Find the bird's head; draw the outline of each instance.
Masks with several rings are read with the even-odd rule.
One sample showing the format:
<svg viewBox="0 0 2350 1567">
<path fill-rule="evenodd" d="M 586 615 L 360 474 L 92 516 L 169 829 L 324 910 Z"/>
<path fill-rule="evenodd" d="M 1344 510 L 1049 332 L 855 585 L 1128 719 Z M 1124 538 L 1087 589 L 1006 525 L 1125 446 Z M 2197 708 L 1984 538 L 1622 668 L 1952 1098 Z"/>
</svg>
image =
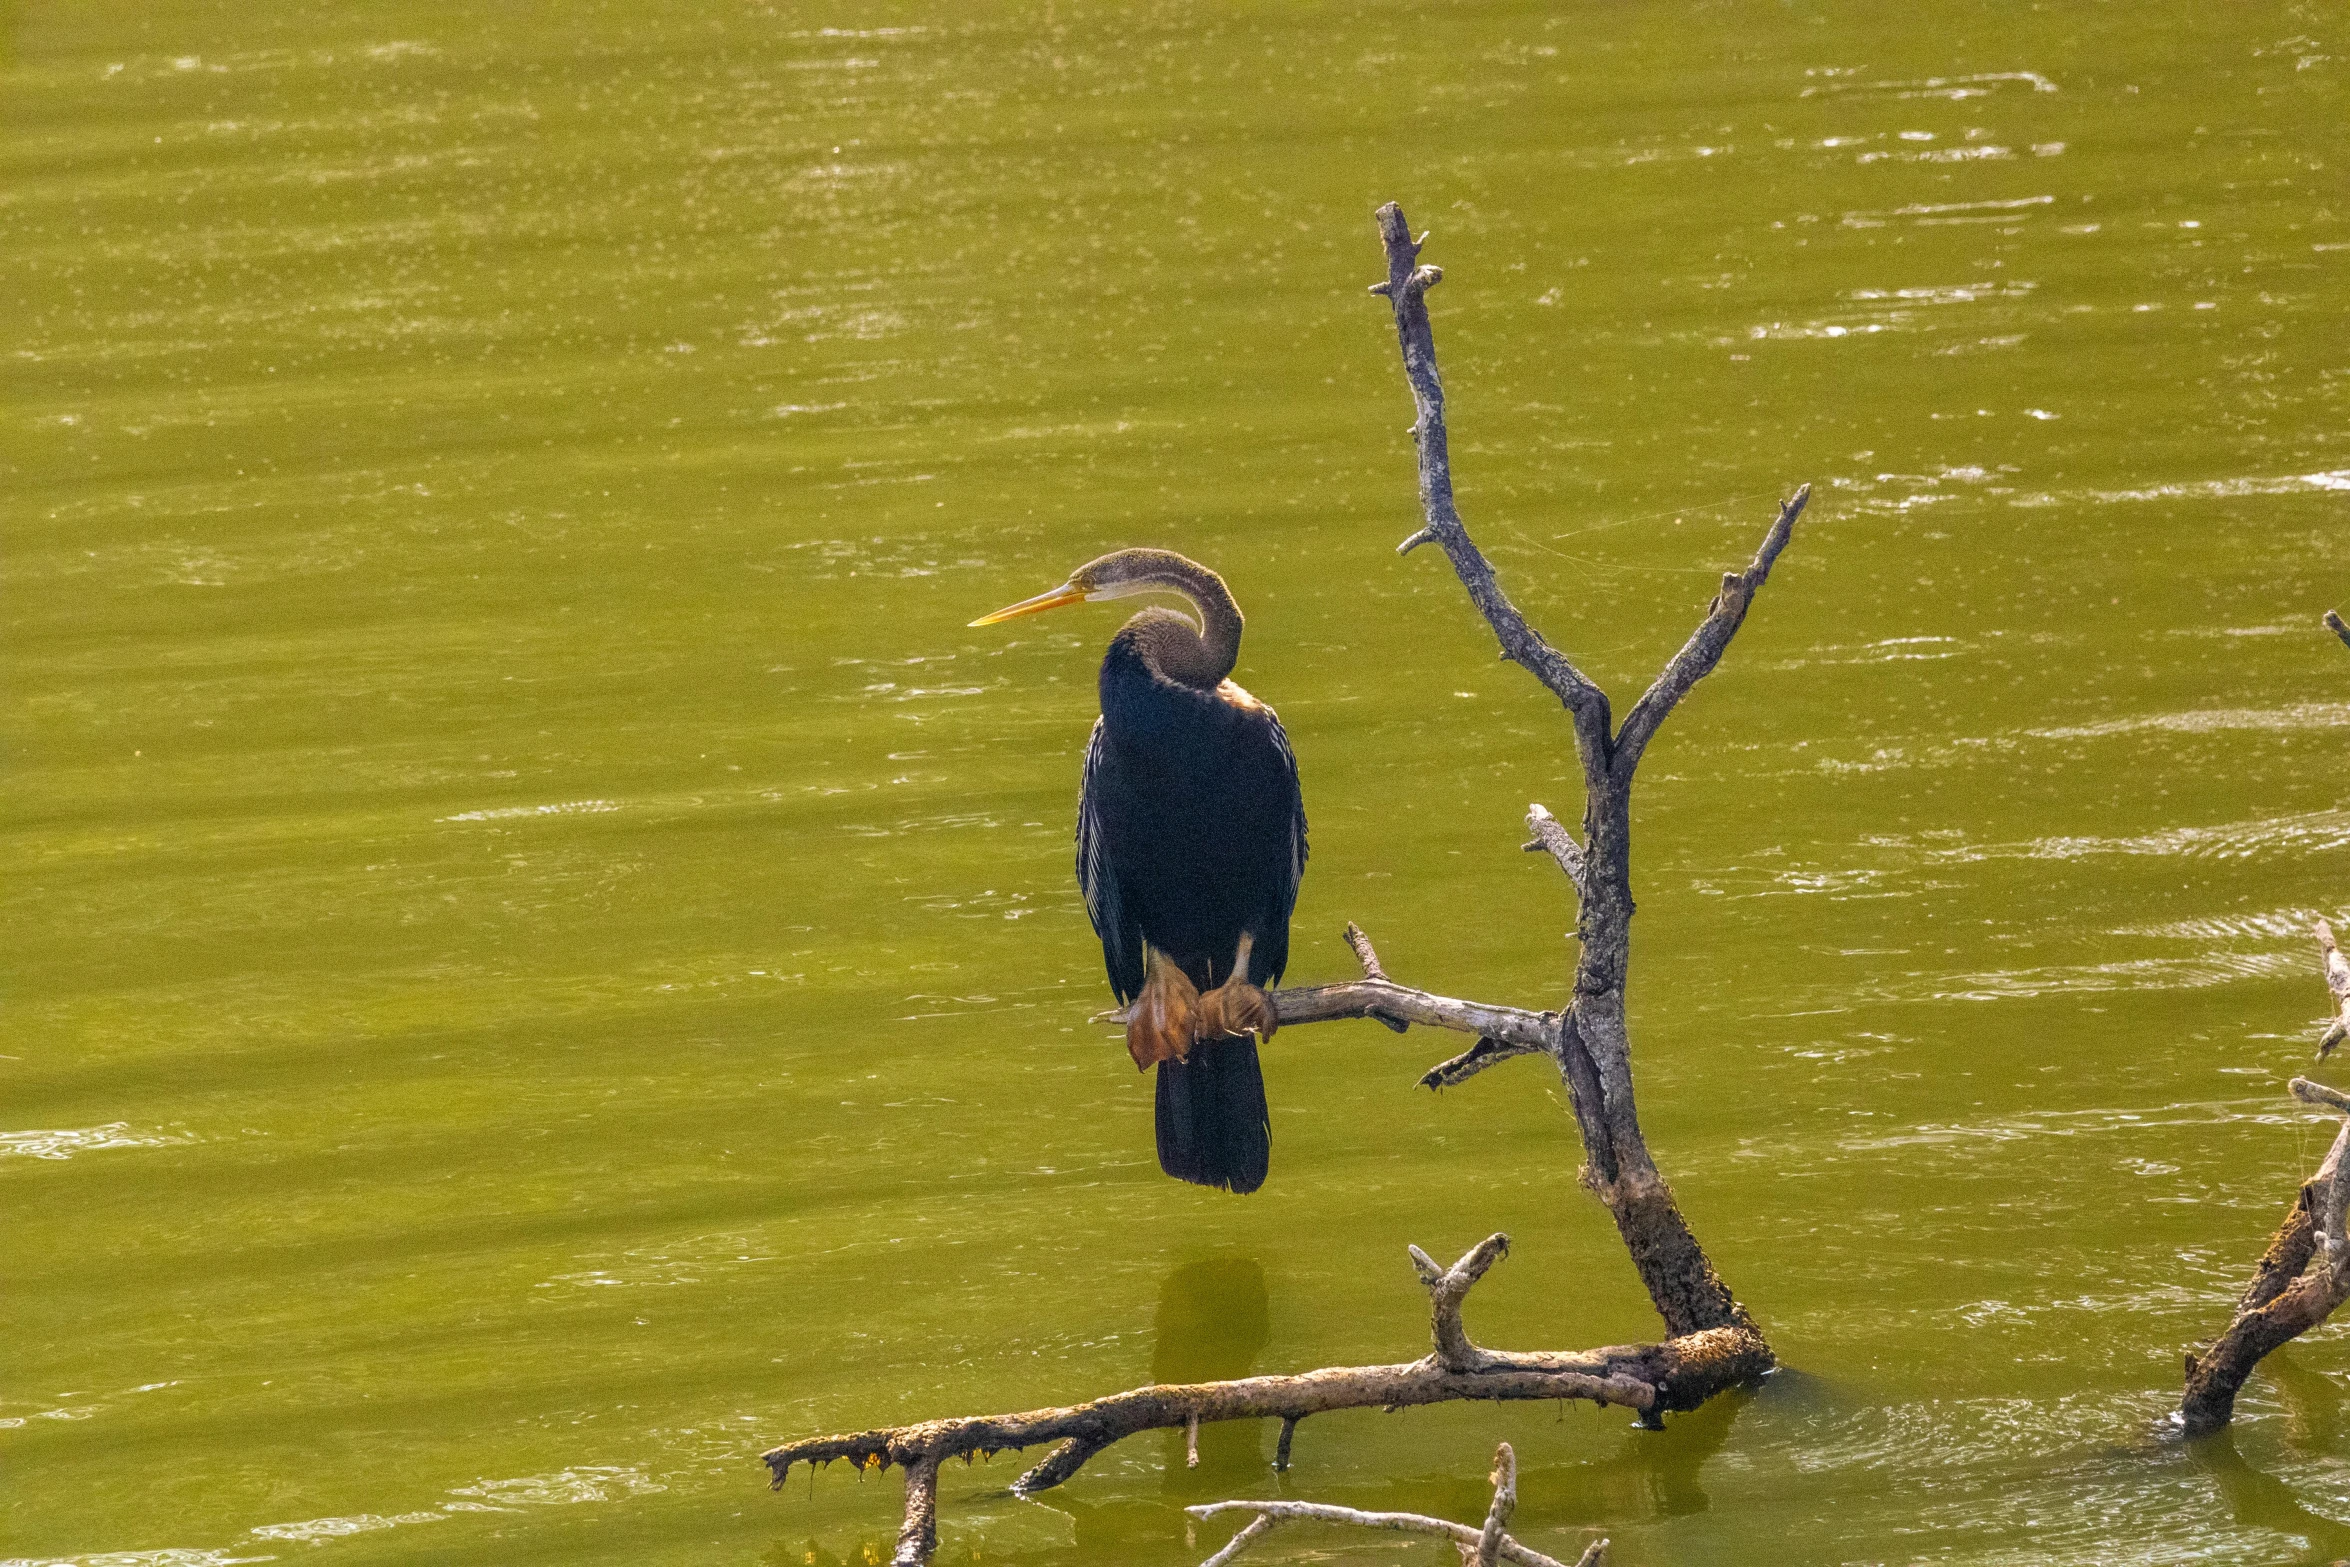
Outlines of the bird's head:
<svg viewBox="0 0 2350 1567">
<path fill-rule="evenodd" d="M 1081 602 L 1127 597 L 1156 592 L 1175 593 L 1187 599 L 1205 617 L 1232 603 L 1228 589 L 1214 572 L 1170 550 L 1134 548 L 1111 552 L 1079 567 L 1064 585 L 996 611 L 970 623 L 974 628 Z"/>
</svg>

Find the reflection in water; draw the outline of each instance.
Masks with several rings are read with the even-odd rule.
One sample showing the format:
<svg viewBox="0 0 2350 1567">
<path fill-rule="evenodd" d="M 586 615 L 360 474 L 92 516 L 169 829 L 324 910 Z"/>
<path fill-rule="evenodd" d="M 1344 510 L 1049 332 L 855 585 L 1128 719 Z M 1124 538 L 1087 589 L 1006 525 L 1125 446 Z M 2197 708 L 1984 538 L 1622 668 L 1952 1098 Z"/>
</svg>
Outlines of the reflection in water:
<svg viewBox="0 0 2350 1567">
<path fill-rule="evenodd" d="M 1701 1482 L 1702 1468 L 1725 1446 L 1735 1421 L 1754 1396 L 1751 1391 L 1739 1390 L 1716 1397 L 1697 1410 L 1670 1417 L 1662 1433 L 1639 1431 L 1628 1436 L 1621 1457 L 1603 1473 L 1608 1480 L 1620 1476 L 1638 1481 L 1638 1499 L 1618 1494 L 1625 1511 L 1647 1511 L 1662 1519 L 1705 1513 L 1712 1504 Z M 1621 1490 L 1621 1481 L 1607 1488 L 1613 1493 Z"/>
<path fill-rule="evenodd" d="M 2195 1463 L 2216 1483 L 2237 1524 L 2274 1531 L 2300 1540 L 2304 1551 L 2294 1561 L 2326 1564 L 2350 1556 L 2350 1526 L 2309 1510 L 2292 1487 L 2249 1464 L 2236 1447 L 2232 1427 L 2187 1443 Z"/>
<path fill-rule="evenodd" d="M 2234 1426 L 2184 1444 L 2193 1461 L 2214 1481 L 2237 1523 L 2294 1537 L 2303 1548 L 2296 1562 L 2331 1563 L 2350 1555 L 2350 1525 L 2312 1511 L 2293 1487 L 2248 1462 L 2236 1445 Z M 2339 1425 L 2341 1391 L 2332 1380 L 2304 1366 L 2288 1348 L 2266 1357 L 2260 1370 L 2284 1403 L 2287 1437 L 2296 1449 L 2325 1449 Z"/>
<path fill-rule="evenodd" d="M 1226 1380 L 1250 1375 L 1269 1340 L 1268 1294 L 1262 1265 L 1248 1258 L 1218 1258 L 1182 1264 L 1165 1277 L 1155 1320 L 1150 1380 L 1163 1384 Z M 1199 1467 L 1187 1466 L 1185 1433 L 1179 1430 L 1160 1434 L 1161 1489 L 1179 1500 L 1268 1493 L 1276 1488 L 1259 1421 L 1204 1424 L 1199 1432 Z M 1101 1490 L 1070 1486 L 1028 1500 L 1068 1518 L 1074 1530 L 1074 1561 L 1091 1563 L 1125 1559 L 1143 1542 L 1164 1542 L 1173 1520 L 1166 1508 L 1131 1496 L 1103 1500 Z M 1023 1554 L 1018 1560 L 1040 1564 L 1051 1558 Z"/>
<path fill-rule="evenodd" d="M 2261 1371 L 2284 1400 L 2287 1436 L 2296 1447 L 2318 1450 L 2331 1446 L 2341 1426 L 2342 1389 L 2330 1378 L 2309 1368 L 2288 1348 L 2272 1354 L 2261 1362 Z"/>
<path fill-rule="evenodd" d="M 1151 1369 L 1155 1383 L 1185 1383 L 1229 1379 L 1249 1375 L 1269 1340 L 1268 1297 L 1263 1269 L 1254 1259 L 1224 1258 L 1189 1263 L 1173 1270 L 1163 1282 L 1156 1320 Z M 1187 1494 L 1221 1490 L 1233 1477 L 1257 1478 L 1267 1467 L 1261 1451 L 1261 1421 L 1206 1424 L 1199 1432 L 1199 1467 L 1187 1468 L 1184 1432 L 1167 1432 L 1162 1439 L 1164 1489 Z"/>
</svg>

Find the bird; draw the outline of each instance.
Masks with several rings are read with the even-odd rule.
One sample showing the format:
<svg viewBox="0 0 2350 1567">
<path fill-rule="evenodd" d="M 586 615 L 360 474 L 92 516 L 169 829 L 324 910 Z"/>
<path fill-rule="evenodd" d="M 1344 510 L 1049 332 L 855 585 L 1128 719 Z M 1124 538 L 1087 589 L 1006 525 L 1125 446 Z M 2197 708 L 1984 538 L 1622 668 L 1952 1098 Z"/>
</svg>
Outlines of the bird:
<svg viewBox="0 0 2350 1567">
<path fill-rule="evenodd" d="M 1307 829 L 1295 755 L 1276 713 L 1229 678 L 1237 659 L 1244 617 L 1219 574 L 1171 550 L 1130 547 L 1080 565 L 1063 585 L 970 622 L 983 626 L 1086 601 L 1169 593 L 1187 602 L 1196 620 L 1165 606 L 1144 607 L 1112 636 L 1098 675 L 1100 711 L 1085 753 L 1076 828 L 1076 874 L 1120 1011 L 1130 1055 L 1139 1070 L 1156 1068 L 1155 1129 L 1160 1168 L 1176 1179 L 1244 1194 L 1259 1189 L 1269 1169 L 1270 1123 L 1257 1047 L 1279 1024 L 1266 987 L 1277 984 L 1287 965 L 1290 921 L 1307 857 Z"/>
</svg>

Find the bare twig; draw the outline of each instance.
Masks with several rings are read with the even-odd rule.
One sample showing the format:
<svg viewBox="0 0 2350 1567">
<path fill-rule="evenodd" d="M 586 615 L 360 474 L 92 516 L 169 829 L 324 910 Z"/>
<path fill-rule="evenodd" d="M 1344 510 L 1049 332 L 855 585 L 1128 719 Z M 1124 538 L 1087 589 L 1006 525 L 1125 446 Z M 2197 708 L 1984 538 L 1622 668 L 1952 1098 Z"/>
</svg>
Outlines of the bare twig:
<svg viewBox="0 0 2350 1567">
<path fill-rule="evenodd" d="M 1786 501 L 1744 573 L 1724 573 L 1721 587 L 1704 620 L 1628 714 L 1618 734 L 1611 766 L 1627 782 L 1650 737 L 1690 689 L 1716 666 L 1777 559 L 1792 537 L 1793 526 L 1808 502 L 1810 485 L 1804 484 Z"/>
<path fill-rule="evenodd" d="M 1202 1563 L 1202 1567 L 1224 1567 L 1236 1559 L 1250 1542 L 1270 1531 L 1276 1522 L 1275 1517 L 1261 1514 L 1252 1519 L 1222 1548 Z"/>
<path fill-rule="evenodd" d="M 1345 938 L 1360 962 L 1366 978 L 1385 982 L 1388 977 L 1368 937 L 1357 924 L 1350 921 L 1345 928 Z M 1409 1025 L 1401 1019 L 1372 1010 L 1365 1015 L 1396 1033 L 1407 1032 Z"/>
<path fill-rule="evenodd" d="M 2346 645 L 2350 645 L 2350 627 L 2336 611 L 2328 610 L 2323 615 L 2323 623 L 2341 639 Z"/>
<path fill-rule="evenodd" d="M 1443 392 L 1425 300 L 1426 290 L 1442 280 L 1440 269 L 1416 265 L 1425 238 L 1414 241 L 1400 207 L 1391 203 L 1379 209 L 1377 220 L 1388 263 L 1388 279 L 1372 291 L 1387 296 L 1393 311 L 1406 376 L 1417 412 L 1413 429 L 1419 461 L 1419 490 L 1426 525 L 1403 544 L 1404 554 L 1424 541 L 1441 545 L 1473 603 L 1497 637 L 1505 657 L 1529 670 L 1575 715 L 1577 726 L 1604 738 L 1611 728 L 1606 694 L 1536 632 L 1500 588 L 1491 567 L 1467 533 L 1456 508 L 1449 459 Z"/>
<path fill-rule="evenodd" d="M 1086 1433 L 1072 1436 L 1016 1480 L 1011 1488 L 1023 1494 L 1054 1488 L 1073 1477 L 1082 1466 L 1117 1438 L 1106 1434 Z M 992 1450 L 981 1448 L 981 1457 L 992 1457 Z M 965 1450 L 961 1455 L 968 1462 L 971 1451 Z M 772 1453 L 766 1456 L 772 1465 L 774 1457 Z M 1183 1417 L 1186 1424 L 1191 1418 L 1188 1414 Z"/>
<path fill-rule="evenodd" d="M 2288 1084 L 2289 1091 L 2297 1098 L 2314 1107 L 2330 1109 L 2350 1115 L 2350 1094 L 2305 1078 L 2295 1077 Z"/>
<path fill-rule="evenodd" d="M 1522 846 L 1525 852 L 1548 852 L 1556 861 L 1580 897 L 1584 888 L 1585 855 L 1566 829 L 1545 807 L 1537 803 L 1529 807 L 1527 823 L 1533 839 Z"/>
<path fill-rule="evenodd" d="M 1516 1503 L 1516 1460 L 1508 1443 L 1497 1447 L 1493 1474 L 1494 1498 L 1482 1529 L 1416 1513 L 1366 1511 L 1328 1504 L 1283 1500 L 1214 1502 L 1185 1509 L 1200 1520 L 1231 1512 L 1253 1512 L 1254 1518 L 1201 1567 L 1222 1567 L 1236 1559 L 1245 1547 L 1281 1522 L 1309 1521 L 1400 1532 L 1431 1534 L 1446 1538 L 1459 1549 L 1463 1562 L 1488 1567 L 1504 1561 L 1523 1567 L 1568 1567 L 1565 1563 L 1527 1547 L 1503 1531 Z M 1606 1559 L 1606 1540 L 1593 1541 L 1577 1559 L 1575 1567 L 1602 1567 Z"/>
<path fill-rule="evenodd" d="M 1268 1531 L 1273 1523 L 1312 1521 L 1389 1531 L 1438 1535 L 1473 1550 L 1482 1535 L 1478 1528 L 1420 1514 L 1397 1512 L 1374 1512 L 1326 1504 L 1281 1500 L 1232 1500 L 1191 1506 L 1185 1511 L 1202 1519 L 1229 1512 L 1255 1512 L 1251 1525 L 1201 1567 L 1230 1562 L 1240 1553 L 1234 1548 Z M 1568 1567 L 1565 1563 L 1505 1537 L 1497 1559 L 1524 1567 Z M 1605 1557 L 1587 1550 L 1576 1565 L 1604 1563 Z M 1266 1531 L 1255 1531 L 1256 1524 L 1266 1524 Z"/>
<path fill-rule="evenodd" d="M 2317 1059 L 2322 1061 L 2346 1038 L 2350 1038 L 2350 961 L 2345 961 L 2329 923 L 2321 918 L 2315 923 L 2315 932 L 2320 946 L 2325 979 L 2336 1009 L 2336 1015 L 2327 1025 L 2318 1044 Z"/>
<path fill-rule="evenodd" d="M 1556 1015 L 1441 996 L 1397 984 L 1381 971 L 1361 979 L 1322 986 L 1285 988 L 1269 995 L 1279 1024 L 1284 1025 L 1368 1017 L 1385 1023 L 1415 1023 L 1480 1035 L 1538 1050 L 1545 1049 L 1556 1030 Z M 1370 950 L 1366 937 L 1357 952 Z M 1349 925 L 1349 932 L 1359 938 L 1359 928 Z"/>
<path fill-rule="evenodd" d="M 1523 1041 L 1505 1041 L 1486 1036 L 1480 1038 L 1470 1049 L 1435 1066 L 1419 1079 L 1420 1085 L 1432 1089 L 1452 1087 L 1502 1061 L 1530 1054 L 1555 1054 L 1554 1047 Z"/>
<path fill-rule="evenodd" d="M 1508 1443 L 1498 1445 L 1491 1481 L 1494 1487 L 1494 1494 L 1473 1560 L 1476 1567 L 1496 1567 L 1502 1541 L 1506 1539 L 1505 1527 L 1517 1504 L 1516 1480 L 1517 1472 L 1514 1453 Z"/>
</svg>

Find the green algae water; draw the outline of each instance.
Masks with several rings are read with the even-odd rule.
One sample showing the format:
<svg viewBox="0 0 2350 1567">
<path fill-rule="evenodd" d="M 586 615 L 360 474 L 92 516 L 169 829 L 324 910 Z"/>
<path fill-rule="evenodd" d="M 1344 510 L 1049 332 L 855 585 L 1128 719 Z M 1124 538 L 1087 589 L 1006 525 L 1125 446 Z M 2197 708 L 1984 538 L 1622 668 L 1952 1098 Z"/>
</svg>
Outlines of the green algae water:
<svg viewBox="0 0 2350 1567">
<path fill-rule="evenodd" d="M 2160 1441 L 2185 1345 L 2213 1334 L 2329 1127 L 2285 1098 L 2327 1005 L 2307 922 L 2350 910 L 2350 659 L 2316 619 L 2350 594 L 2350 33 L 2337 6 L 1080 6 L 11 3 L 0 6 L 6 1034 L 0 1049 L 0 1558 L 10 1563 L 863 1563 L 886 1557 L 900 1488 L 838 1468 L 770 1495 L 757 1453 L 796 1435 L 1069 1401 L 1145 1382 L 1410 1358 L 1426 1334 L 1407 1242 L 1448 1258 L 1497 1228 L 1517 1243 L 1468 1308 L 1484 1343 L 1573 1348 L 1655 1335 L 1546 1068 L 1520 1061 L 1437 1098 L 1412 1085 L 1460 1041 L 1351 1023 L 1285 1030 L 1266 1051 L 1273 1176 L 1246 1201 L 1177 1185 L 1154 1168 L 1149 1087 L 1127 1064 L 1068 861 L 1077 771 L 1111 607 L 973 632 L 964 623 L 1121 544 L 1172 546 L 1222 570 L 1250 618 L 1238 677 L 1284 716 L 1314 824 L 1290 978 L 1341 977 L 1353 918 L 1407 983 L 1530 1006 L 1563 999 L 1571 912 L 1548 860 L 1517 852 L 1529 800 L 1575 816 L 1580 777 L 1557 705 L 1494 651 L 1434 552 L 1394 557 L 1416 520 L 1408 420 L 1370 212 L 1399 199 L 1447 274 L 1433 298 L 1464 511 L 1522 606 L 1624 706 L 1802 480 L 1813 505 L 1732 652 L 1651 748 L 1636 802 L 1633 1034 L 1649 1138 L 1695 1227 L 1790 1369 L 1650 1435 L 1581 1405 L 1321 1416 L 1274 1478 L 1271 1426 L 1131 1440 L 1033 1503 L 1011 1498 L 1012 1456 L 944 1477 L 941 1562 L 1190 1564 L 1222 1543 L 1183 1503 L 1262 1493 L 1476 1516 L 1494 1440 L 1517 1444 L 1526 1541 L 1564 1556 L 1604 1531 L 1622 1564 L 2276 1562 L 2350 1555 L 2350 1345 L 2327 1329 L 2273 1358 L 2219 1441 Z M 1291 1529 L 1251 1560 L 1430 1560 L 1439 1547 Z"/>
</svg>

